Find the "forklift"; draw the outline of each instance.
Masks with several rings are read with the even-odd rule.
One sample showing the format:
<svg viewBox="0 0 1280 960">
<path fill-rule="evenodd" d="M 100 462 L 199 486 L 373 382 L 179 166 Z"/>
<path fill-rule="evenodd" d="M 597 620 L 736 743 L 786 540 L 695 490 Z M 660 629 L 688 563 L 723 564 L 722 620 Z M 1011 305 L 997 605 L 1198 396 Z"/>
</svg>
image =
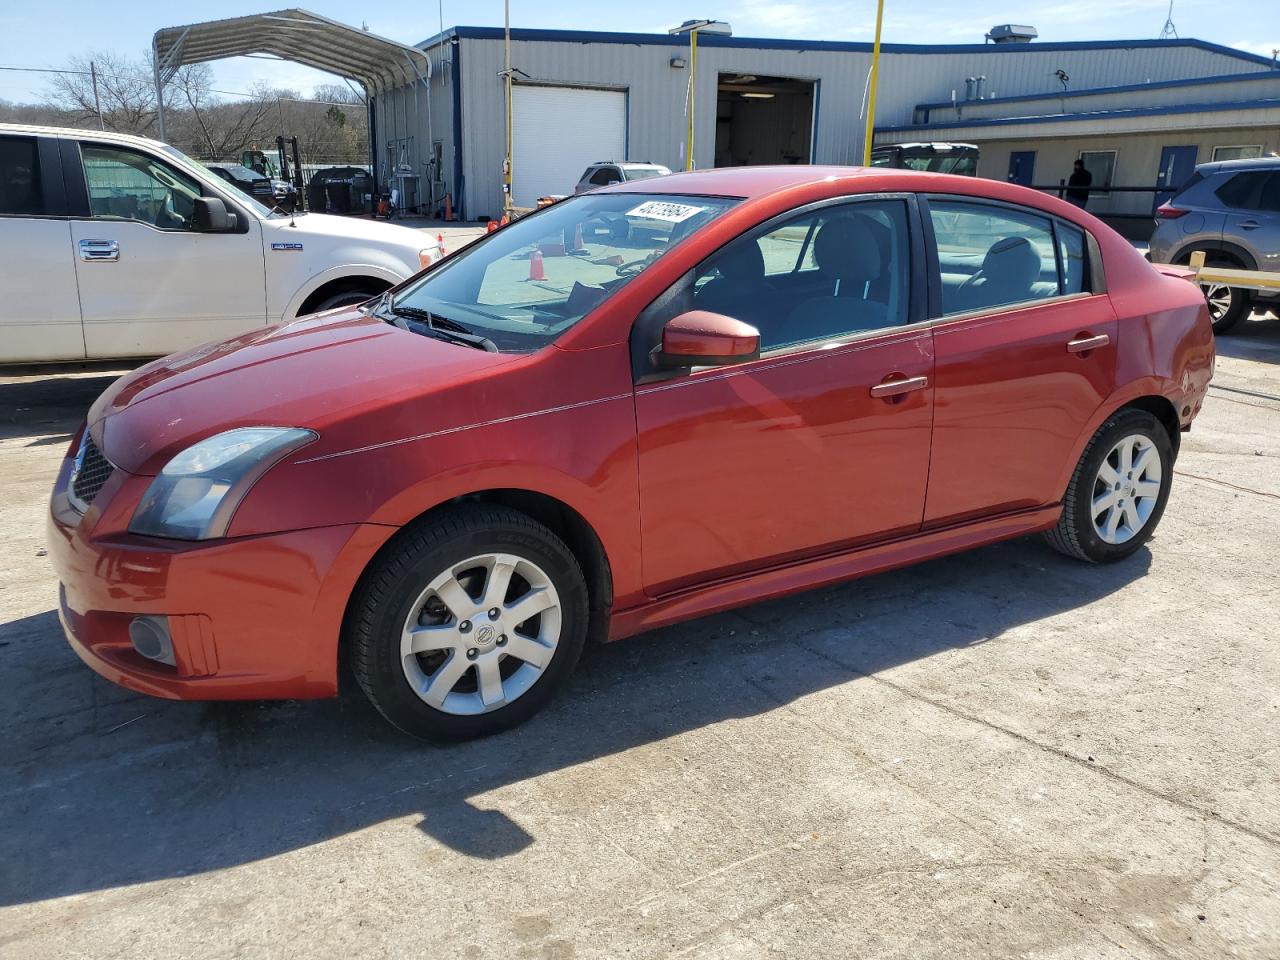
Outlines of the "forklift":
<svg viewBox="0 0 1280 960">
<path fill-rule="evenodd" d="M 240 161 L 242 165 L 254 170 L 264 176 L 274 179 L 283 180 L 293 185 L 294 189 L 295 202 L 299 207 L 304 203 L 305 189 L 298 140 L 295 136 L 287 138 L 282 135 L 276 138 L 276 158 L 271 157 L 258 148 L 257 144 L 251 144 L 250 148 L 242 152 Z"/>
</svg>

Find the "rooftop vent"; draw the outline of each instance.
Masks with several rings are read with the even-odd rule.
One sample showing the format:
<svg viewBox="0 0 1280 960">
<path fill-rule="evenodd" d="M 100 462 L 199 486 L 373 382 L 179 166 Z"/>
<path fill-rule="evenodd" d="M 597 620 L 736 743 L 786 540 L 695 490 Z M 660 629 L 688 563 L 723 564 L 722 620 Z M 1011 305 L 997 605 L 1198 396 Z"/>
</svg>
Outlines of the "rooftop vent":
<svg viewBox="0 0 1280 960">
<path fill-rule="evenodd" d="M 1006 43 L 1028 43 L 1039 35 L 1034 26 L 1009 24 L 993 26 L 985 36 L 987 41 L 999 44 Z"/>
</svg>

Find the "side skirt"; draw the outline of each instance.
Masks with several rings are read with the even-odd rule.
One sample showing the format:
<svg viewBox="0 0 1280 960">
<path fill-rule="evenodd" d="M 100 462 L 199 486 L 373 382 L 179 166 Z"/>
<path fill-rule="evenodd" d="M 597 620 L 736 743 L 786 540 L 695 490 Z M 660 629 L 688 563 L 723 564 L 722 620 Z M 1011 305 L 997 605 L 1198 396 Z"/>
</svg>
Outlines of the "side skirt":
<svg viewBox="0 0 1280 960">
<path fill-rule="evenodd" d="M 669 594 L 643 605 L 613 612 L 608 637 L 612 641 L 678 622 L 859 577 L 880 573 L 991 543 L 1047 530 L 1057 523 L 1062 505 L 1055 505 L 985 519 L 841 553 L 804 560 L 735 578 L 717 581 Z"/>
</svg>

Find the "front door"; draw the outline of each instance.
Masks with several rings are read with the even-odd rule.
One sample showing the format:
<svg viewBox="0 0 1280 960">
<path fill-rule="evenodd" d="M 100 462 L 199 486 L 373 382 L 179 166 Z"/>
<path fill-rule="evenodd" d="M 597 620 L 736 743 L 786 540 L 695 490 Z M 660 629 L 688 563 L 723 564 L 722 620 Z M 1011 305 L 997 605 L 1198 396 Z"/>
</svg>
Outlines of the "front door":
<svg viewBox="0 0 1280 960">
<path fill-rule="evenodd" d="M 1032 187 L 1036 151 L 1012 151 L 1010 155 L 1007 178 L 1008 182 L 1027 187 Z"/>
<path fill-rule="evenodd" d="M 1195 169 L 1198 149 L 1194 144 L 1184 146 L 1166 146 L 1162 149 L 1156 183 L 1160 190 L 1154 195 L 1152 211 L 1171 198 L 1193 174 Z"/>
<path fill-rule="evenodd" d="M 89 358 L 163 355 L 215 339 L 224 339 L 266 323 L 265 268 L 259 222 L 242 210 L 238 215 L 246 232 L 210 234 L 194 232 L 191 223 L 194 198 L 202 195 L 202 187 L 194 178 L 147 152 L 84 140 L 79 148 L 88 190 L 89 217 L 72 219 L 71 240 L 83 312 L 85 344 Z"/>
<path fill-rule="evenodd" d="M 1115 378 L 1117 322 L 1107 295 L 1092 293 L 1087 242 L 1081 229 L 1020 207 L 936 198 L 928 201 L 928 217 L 933 229 L 941 289 L 940 320 L 934 329 L 936 358 L 933 448 L 924 524 L 926 529 L 1056 503 L 1065 494 L 1060 481 L 1076 443 L 1099 406 L 1112 391 Z"/>
<path fill-rule="evenodd" d="M 912 297 L 910 208 L 904 198 L 835 204 L 779 220 L 724 247 L 684 281 L 687 291 L 671 298 L 670 316 L 689 308 L 727 313 L 760 329 L 762 357 L 732 367 L 696 368 L 667 379 L 639 378 L 636 393 L 643 562 L 646 589 L 655 596 L 703 581 L 918 530 L 924 503 L 932 416 L 933 341 L 929 329 L 910 322 L 924 317 L 919 295 Z"/>
</svg>

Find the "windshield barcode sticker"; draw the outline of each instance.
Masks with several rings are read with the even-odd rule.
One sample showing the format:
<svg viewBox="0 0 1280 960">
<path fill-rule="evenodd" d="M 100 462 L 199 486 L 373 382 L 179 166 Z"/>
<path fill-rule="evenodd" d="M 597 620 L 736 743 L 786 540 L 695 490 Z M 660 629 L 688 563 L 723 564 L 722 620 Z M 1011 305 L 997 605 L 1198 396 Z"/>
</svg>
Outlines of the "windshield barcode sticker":
<svg viewBox="0 0 1280 960">
<path fill-rule="evenodd" d="M 659 220 L 674 223 L 682 222 L 705 210 L 705 207 L 670 202 L 656 201 L 648 201 L 627 212 L 626 216 Z"/>
</svg>

